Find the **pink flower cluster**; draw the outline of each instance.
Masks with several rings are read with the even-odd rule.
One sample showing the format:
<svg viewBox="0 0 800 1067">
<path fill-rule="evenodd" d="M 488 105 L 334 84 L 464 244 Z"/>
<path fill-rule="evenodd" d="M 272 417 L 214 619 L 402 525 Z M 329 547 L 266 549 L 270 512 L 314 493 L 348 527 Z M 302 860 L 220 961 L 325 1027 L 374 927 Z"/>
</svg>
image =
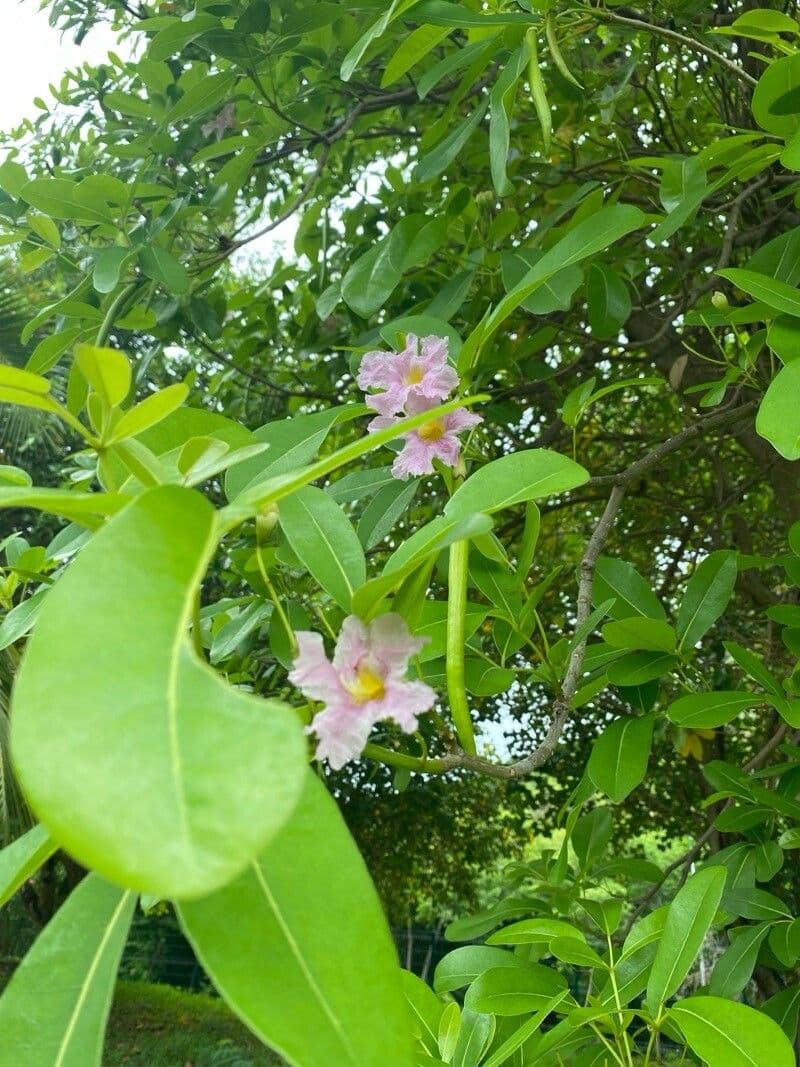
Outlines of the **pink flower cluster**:
<svg viewBox="0 0 800 1067">
<path fill-rule="evenodd" d="M 362 752 L 374 723 L 391 718 L 408 734 L 417 729 L 417 716 L 433 707 L 435 693 L 427 684 L 406 678 L 410 658 L 420 651 L 428 639 L 412 637 L 399 614 L 384 614 L 366 625 L 354 615 L 344 620 L 331 661 L 327 659 L 322 638 L 318 633 L 306 631 L 296 633 L 299 650 L 288 678 L 309 698 L 326 704 L 306 730 L 318 736 L 317 759 L 326 759 L 335 770 Z"/>
<path fill-rule="evenodd" d="M 358 385 L 365 390 L 372 388 L 380 391 L 366 394 L 366 404 L 379 413 L 367 428 L 372 432 L 391 427 L 403 418 L 421 413 L 445 401 L 458 385 L 458 374 L 448 362 L 448 339 L 434 336 L 421 338 L 409 333 L 405 349 L 399 353 L 379 351 L 370 352 L 363 357 L 358 376 Z M 453 468 L 459 460 L 460 444 L 457 434 L 482 422 L 481 417 L 460 408 L 444 416 L 436 417 L 403 436 L 406 445 L 394 462 L 392 469 L 394 476 L 401 479 L 433 473 L 434 458 Z"/>
</svg>

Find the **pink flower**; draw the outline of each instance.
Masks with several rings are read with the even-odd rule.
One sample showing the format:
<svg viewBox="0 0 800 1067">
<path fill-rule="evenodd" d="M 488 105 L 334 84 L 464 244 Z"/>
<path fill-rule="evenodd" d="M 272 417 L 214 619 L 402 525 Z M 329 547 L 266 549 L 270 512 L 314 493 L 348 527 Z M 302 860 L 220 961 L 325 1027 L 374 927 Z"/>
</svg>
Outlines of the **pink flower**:
<svg viewBox="0 0 800 1067">
<path fill-rule="evenodd" d="M 374 723 L 391 718 L 408 734 L 417 729 L 417 716 L 431 708 L 435 699 L 435 692 L 425 683 L 407 680 L 406 675 L 410 658 L 420 651 L 428 639 L 412 637 L 399 614 L 384 614 L 366 625 L 356 616 L 349 616 L 343 621 L 332 662 L 327 659 L 321 635 L 305 630 L 296 634 L 299 650 L 288 679 L 308 697 L 326 704 L 307 729 L 319 738 L 315 757 L 327 760 L 335 770 L 362 752 Z"/>
<path fill-rule="evenodd" d="M 420 341 L 415 335 L 409 333 L 405 349 L 399 353 L 376 351 L 368 353 L 363 357 L 358 375 L 358 384 L 361 389 L 375 388 L 383 391 L 366 396 L 366 404 L 383 416 L 388 417 L 406 409 L 409 403 L 443 401 L 458 385 L 458 373 L 447 363 L 448 339 L 429 335 Z"/>
<path fill-rule="evenodd" d="M 481 416 L 469 412 L 463 407 L 449 413 L 435 418 L 403 436 L 405 446 L 392 465 L 392 473 L 396 478 L 401 479 L 434 473 L 433 461 L 436 457 L 449 467 L 456 467 L 460 453 L 460 442 L 456 435 L 483 422 Z M 370 422 L 368 430 L 372 432 L 391 427 L 401 420 L 397 417 L 377 417 Z M 407 415 L 420 413 L 430 406 L 409 401 Z"/>
</svg>

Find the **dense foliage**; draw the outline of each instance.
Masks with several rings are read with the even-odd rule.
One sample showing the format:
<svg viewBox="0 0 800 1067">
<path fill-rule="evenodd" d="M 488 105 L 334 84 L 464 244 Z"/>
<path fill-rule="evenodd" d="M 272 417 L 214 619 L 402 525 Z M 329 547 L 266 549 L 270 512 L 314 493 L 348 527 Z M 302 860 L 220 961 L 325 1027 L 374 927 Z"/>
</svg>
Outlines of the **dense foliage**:
<svg viewBox="0 0 800 1067">
<path fill-rule="evenodd" d="M 120 31 L 119 53 L 65 77 L 34 118 L 2 139 L 0 221 L 9 256 L 0 281 L 3 561 L 0 577 L 0 817 L 10 843 L 0 854 L 0 903 L 22 888 L 50 919 L 0 1000 L 0 1065 L 97 1065 L 115 972 L 135 905 L 169 900 L 216 987 L 262 1041 L 301 1067 L 669 1063 L 789 1066 L 800 1016 L 800 892 L 792 859 L 800 837 L 800 22 L 794 4 L 683 0 L 634 7 L 553 0 L 360 0 L 206 0 L 155 5 L 117 0 L 50 0 L 50 20 L 80 38 L 105 19 Z M 486 908 L 447 927 L 456 948 L 436 968 L 434 991 L 397 967 L 385 923 L 471 905 L 501 856 L 513 860 Z M 643 831 L 687 845 L 668 865 L 642 850 Z M 348 826 L 380 890 L 382 909 Z"/>
</svg>

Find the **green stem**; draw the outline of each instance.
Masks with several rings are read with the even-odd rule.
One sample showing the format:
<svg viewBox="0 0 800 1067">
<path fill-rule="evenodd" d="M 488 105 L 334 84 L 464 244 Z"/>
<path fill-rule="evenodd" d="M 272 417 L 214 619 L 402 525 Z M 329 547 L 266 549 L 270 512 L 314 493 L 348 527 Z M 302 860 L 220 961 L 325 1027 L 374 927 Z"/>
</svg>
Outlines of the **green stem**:
<svg viewBox="0 0 800 1067">
<path fill-rule="evenodd" d="M 417 757 L 395 751 L 369 742 L 364 749 L 364 755 L 373 760 L 392 766 L 427 773 L 443 773 L 444 768 L 440 760 Z"/>
<path fill-rule="evenodd" d="M 136 283 L 131 283 L 123 288 L 111 302 L 108 307 L 95 338 L 95 345 L 100 346 L 104 345 L 113 326 L 116 317 L 131 295 L 135 291 L 137 287 Z"/>
<path fill-rule="evenodd" d="M 634 1067 L 630 1043 L 625 1025 L 624 1016 L 615 973 L 615 965 L 613 944 L 611 935 L 606 933 L 609 955 L 609 976 L 615 1002 L 617 1008 L 620 1030 L 620 1036 L 622 1045 L 629 1067 Z"/>
<path fill-rule="evenodd" d="M 449 705 L 458 739 L 464 751 L 472 755 L 476 754 L 474 731 L 466 696 L 464 664 L 466 635 L 466 614 L 469 541 L 465 539 L 454 543 L 449 550 L 448 599 L 446 650 L 446 674 Z"/>
<path fill-rule="evenodd" d="M 260 573 L 276 611 L 287 635 L 293 659 L 297 656 L 299 650 L 297 640 L 290 621 L 270 579 L 262 557 L 261 548 L 257 545 L 256 550 L 257 561 Z"/>
</svg>

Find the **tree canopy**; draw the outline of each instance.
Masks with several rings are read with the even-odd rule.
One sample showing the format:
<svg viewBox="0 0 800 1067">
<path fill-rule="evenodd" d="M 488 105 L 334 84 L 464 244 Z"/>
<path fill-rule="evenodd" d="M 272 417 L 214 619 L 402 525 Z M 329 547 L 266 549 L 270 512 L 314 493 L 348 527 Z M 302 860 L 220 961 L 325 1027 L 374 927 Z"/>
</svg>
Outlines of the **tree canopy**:
<svg viewBox="0 0 800 1067">
<path fill-rule="evenodd" d="M 50 0 L 50 22 L 79 39 L 109 21 L 120 37 L 107 62 L 68 73 L 0 143 L 0 239 L 7 250 L 0 281 L 1 535 L 0 804 L 10 844 L 0 855 L 0 901 L 43 865 L 66 862 L 68 896 L 0 1000 L 0 1015 L 36 1064 L 52 1063 L 20 1007 L 44 983 L 52 952 L 68 952 L 72 974 L 111 983 L 135 896 L 170 899 L 216 986 L 257 1034 L 293 1063 L 410 1067 L 412 1036 L 429 1064 L 670 1063 L 667 1038 L 700 1064 L 791 1064 L 797 1032 L 800 888 L 791 866 L 800 823 L 800 25 L 796 5 L 729 0 L 632 5 L 555 0 L 332 0 L 198 0 L 197 4 Z M 408 1024 L 381 910 L 346 827 L 353 832 L 390 918 L 476 905 L 481 872 L 513 860 L 487 911 L 455 921 L 432 991 L 402 978 L 421 1026 Z M 53 1014 L 49 1039 L 81 1063 L 96 1063 L 104 1021 L 101 986 L 77 1042 Z M 673 863 L 659 866 L 638 847 L 644 831 L 689 844 Z M 341 981 L 319 940 L 331 913 L 353 971 Z M 711 928 L 721 953 L 708 980 L 693 981 Z M 564 841 L 530 855 L 530 832 Z M 302 728 L 318 738 L 315 781 Z M 253 992 L 266 985 L 282 992 L 267 1006 Z"/>
</svg>

